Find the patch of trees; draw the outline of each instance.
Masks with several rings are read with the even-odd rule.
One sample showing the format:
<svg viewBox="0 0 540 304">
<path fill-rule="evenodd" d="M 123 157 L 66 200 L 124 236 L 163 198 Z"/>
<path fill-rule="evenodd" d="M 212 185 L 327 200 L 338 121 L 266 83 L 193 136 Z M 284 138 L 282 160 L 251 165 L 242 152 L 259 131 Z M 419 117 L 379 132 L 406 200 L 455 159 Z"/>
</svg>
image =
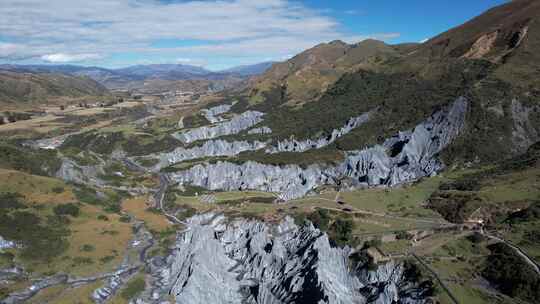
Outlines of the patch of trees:
<svg viewBox="0 0 540 304">
<path fill-rule="evenodd" d="M 42 150 L 44 149 L 35 150 L 9 143 L 0 141 L 0 167 L 17 170 L 37 175 L 47 176 L 56 172 L 61 167 L 61 162 L 55 150 Z"/>
<path fill-rule="evenodd" d="M 349 244 L 353 241 L 353 237 L 352 233 L 354 228 L 354 223 L 351 219 L 347 219 L 337 218 L 330 226 L 328 232 L 329 237 L 331 242 L 339 246 L 344 246 Z"/>
<path fill-rule="evenodd" d="M 8 192 L 4 193 L 0 193 L 0 210 L 2 210 L 13 209 L 13 210 L 26 208 L 26 206 L 23 201 L 24 201 L 24 197 L 17 193 Z"/>
<path fill-rule="evenodd" d="M 70 233 L 66 226 L 66 221 L 57 216 L 50 216 L 44 219 L 35 214 L 28 209 L 26 204 L 18 194 L 1 194 L 0 201 L 2 208 L 0 208 L 0 235 L 9 240 L 14 241 L 21 247 L 20 252 L 20 256 L 25 259 L 49 261 L 63 252 L 69 247 L 66 238 Z"/>
<path fill-rule="evenodd" d="M 307 219 L 312 222 L 314 226 L 322 231 L 328 231 L 331 219 L 328 210 L 321 209 L 317 209 L 315 212 L 311 213 L 307 216 Z"/>
<path fill-rule="evenodd" d="M 95 189 L 82 185 L 78 185 L 78 187 L 73 191 L 75 195 L 80 202 L 102 207 L 104 211 L 111 213 L 120 213 L 121 209 L 121 203 L 122 199 L 130 195 L 121 191 L 112 192 L 104 193 L 98 193 Z"/>
<path fill-rule="evenodd" d="M 205 116 L 199 113 L 197 114 L 191 115 L 184 118 L 183 123 L 184 123 L 184 127 L 189 128 L 194 128 L 212 124 L 205 117 Z"/>
<path fill-rule="evenodd" d="M 534 201 L 529 207 L 519 211 L 513 213 L 508 217 L 507 221 L 511 223 L 517 223 L 527 221 L 535 221 L 540 219 L 540 201 Z"/>
<path fill-rule="evenodd" d="M 436 211 L 440 214 L 447 220 L 454 223 L 462 223 L 477 209 L 486 203 L 474 193 L 461 193 L 437 191 L 428 199 L 428 207 Z"/>
<path fill-rule="evenodd" d="M 74 217 L 78 217 L 80 213 L 80 209 L 78 205 L 73 203 L 65 203 L 67 204 L 62 204 L 58 205 L 53 208 L 53 212 L 58 216 L 67 215 Z"/>
<path fill-rule="evenodd" d="M 518 298 L 535 303 L 540 297 L 540 277 L 528 263 L 521 257 L 517 255 L 513 249 L 502 243 L 499 243 L 488 246 L 491 253 L 486 262 L 483 270 L 481 274 L 502 292 L 509 296 Z"/>
</svg>

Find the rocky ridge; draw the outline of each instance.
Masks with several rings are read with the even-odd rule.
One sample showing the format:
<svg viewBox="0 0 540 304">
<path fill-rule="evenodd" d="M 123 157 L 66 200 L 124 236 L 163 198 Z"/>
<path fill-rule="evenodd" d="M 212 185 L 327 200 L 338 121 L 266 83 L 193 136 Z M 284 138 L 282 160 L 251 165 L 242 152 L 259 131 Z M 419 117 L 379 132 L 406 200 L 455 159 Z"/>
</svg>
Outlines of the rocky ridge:
<svg viewBox="0 0 540 304">
<path fill-rule="evenodd" d="M 335 184 L 344 179 L 348 180 L 353 187 L 383 185 L 392 186 L 412 181 L 421 177 L 434 175 L 443 168 L 443 164 L 437 159 L 437 155 L 457 137 L 464 125 L 468 102 L 465 98 L 458 98 L 455 102 L 443 110 L 437 112 L 412 130 L 401 132 L 395 136 L 388 139 L 381 145 L 377 145 L 363 150 L 350 152 L 343 163 L 333 167 L 325 167 L 315 164 L 305 168 L 295 165 L 279 166 L 259 164 L 251 161 L 241 164 L 236 164 L 228 162 L 218 162 L 214 164 L 199 164 L 187 170 L 169 174 L 169 180 L 183 184 L 191 184 L 213 190 L 255 190 L 279 193 L 279 197 L 284 200 L 290 200 L 304 196 L 319 186 L 327 184 Z"/>
<path fill-rule="evenodd" d="M 345 125 L 339 129 L 334 129 L 330 135 L 318 138 L 319 139 L 309 139 L 301 141 L 293 140 L 295 139 L 279 141 L 276 145 L 266 149 L 266 153 L 296 152 L 302 152 L 313 149 L 318 149 L 329 145 L 341 137 L 349 133 L 363 124 L 368 121 L 372 113 L 373 112 L 368 112 L 359 116 L 349 119 Z"/>
<path fill-rule="evenodd" d="M 232 106 L 233 105 L 229 105 L 225 104 L 221 105 L 207 109 L 204 109 L 200 111 L 202 112 L 204 117 L 211 123 L 215 123 L 220 122 L 226 120 L 223 118 L 218 116 L 220 115 L 229 112 Z"/>
<path fill-rule="evenodd" d="M 163 303 L 171 294 L 177 303 L 259 303 L 263 304 L 294 303 L 407 303 L 414 304 L 427 303 L 423 289 L 406 277 L 403 265 L 393 262 L 379 266 L 373 271 L 366 270 L 366 263 L 350 264 L 349 257 L 353 250 L 348 247 L 342 248 L 332 247 L 327 235 L 309 224 L 298 227 L 291 218 L 287 218 L 278 225 L 269 225 L 262 222 L 242 219 L 229 220 L 223 216 L 209 213 L 195 216 L 187 220 L 187 229 L 179 234 L 171 255 L 167 259 L 155 257 L 150 264 L 152 279 L 141 297 L 134 303 Z"/>
<path fill-rule="evenodd" d="M 190 148 L 186 148 L 180 147 L 170 152 L 157 155 L 159 162 L 154 168 L 154 170 L 159 170 L 159 169 L 167 166 L 185 161 L 202 158 L 224 156 L 232 156 L 240 154 L 241 152 L 258 150 L 266 147 L 266 143 L 258 141 L 251 142 L 245 141 L 236 141 L 230 142 L 223 140 L 210 140 L 205 142 L 201 145 Z M 150 156 L 152 159 L 154 156 Z"/>
<path fill-rule="evenodd" d="M 272 130 L 270 128 L 266 126 L 261 126 L 263 127 L 255 128 L 254 128 L 248 131 L 248 134 L 271 134 L 272 132 Z"/>
<path fill-rule="evenodd" d="M 182 131 L 172 134 L 175 138 L 185 143 L 191 143 L 196 141 L 212 139 L 217 137 L 236 134 L 244 130 L 246 130 L 263 121 L 264 113 L 256 111 L 247 111 L 239 115 L 234 116 L 232 119 L 209 126 L 205 126 L 184 131 Z"/>
</svg>

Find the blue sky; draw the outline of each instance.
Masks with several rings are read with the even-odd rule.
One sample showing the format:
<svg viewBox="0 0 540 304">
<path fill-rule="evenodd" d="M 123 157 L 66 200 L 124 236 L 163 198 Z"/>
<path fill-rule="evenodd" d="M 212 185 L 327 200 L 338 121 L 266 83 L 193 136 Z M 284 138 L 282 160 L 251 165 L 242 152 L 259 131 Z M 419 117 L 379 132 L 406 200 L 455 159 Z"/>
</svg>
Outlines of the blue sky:
<svg viewBox="0 0 540 304">
<path fill-rule="evenodd" d="M 319 43 L 339 39 L 352 43 L 368 38 L 380 39 L 390 43 L 419 42 L 460 24 L 492 7 L 507 2 L 500 0 L 476 0 L 430 1 L 424 0 L 394 1 L 350 0 L 334 1 L 312 0 L 208 0 L 201 1 L 114 0 L 1 0 L 0 11 L 0 63 L 29 64 L 39 63 L 93 65 L 112 68 L 138 64 L 165 63 L 178 63 L 202 66 L 214 70 L 271 60 L 280 61 Z"/>
</svg>

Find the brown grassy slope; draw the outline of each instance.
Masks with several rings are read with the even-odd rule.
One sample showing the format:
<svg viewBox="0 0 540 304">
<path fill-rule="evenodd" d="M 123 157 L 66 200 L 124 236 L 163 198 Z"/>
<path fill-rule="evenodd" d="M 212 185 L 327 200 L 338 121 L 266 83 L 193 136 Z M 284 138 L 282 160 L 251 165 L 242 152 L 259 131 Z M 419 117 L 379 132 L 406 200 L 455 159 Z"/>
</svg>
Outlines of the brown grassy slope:
<svg viewBox="0 0 540 304">
<path fill-rule="evenodd" d="M 339 79 L 345 73 L 359 68 L 372 69 L 387 58 L 399 56 L 399 50 L 380 41 L 372 40 L 366 40 L 359 43 L 350 45 L 340 41 L 335 41 L 318 45 L 297 55 L 286 62 L 274 64 L 271 69 L 253 81 L 250 95 L 252 103 L 263 102 L 265 93 L 277 87 L 283 88 L 289 105 L 305 103 L 316 99 Z"/>
<path fill-rule="evenodd" d="M 412 54 L 403 59 L 403 65 L 410 67 L 422 67 L 424 75 L 433 74 L 434 66 L 439 63 L 461 58 L 465 59 L 488 60 L 498 65 L 494 75 L 498 78 L 521 88 L 540 87 L 539 77 L 540 73 L 540 1 L 528 0 L 517 0 L 491 9 L 462 25 L 441 34 L 431 39 L 422 45 Z"/>
<path fill-rule="evenodd" d="M 42 103 L 63 97 L 68 98 L 78 98 L 88 96 L 105 96 L 110 94 L 106 88 L 90 78 L 82 77 L 78 77 L 56 74 L 49 74 L 23 73 L 0 70 L 0 105 L 5 105 L 23 103 L 29 104 L 34 103 Z"/>
</svg>

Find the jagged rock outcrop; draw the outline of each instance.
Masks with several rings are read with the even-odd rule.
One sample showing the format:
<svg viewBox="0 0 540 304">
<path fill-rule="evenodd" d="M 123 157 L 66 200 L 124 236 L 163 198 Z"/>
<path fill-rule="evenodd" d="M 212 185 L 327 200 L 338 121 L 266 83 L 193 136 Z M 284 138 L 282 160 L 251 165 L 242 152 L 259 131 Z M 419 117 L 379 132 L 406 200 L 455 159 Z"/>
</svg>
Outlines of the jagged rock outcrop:
<svg viewBox="0 0 540 304">
<path fill-rule="evenodd" d="M 348 176 L 354 178 L 357 182 L 372 185 L 382 184 L 391 186 L 435 174 L 443 168 L 443 164 L 437 159 L 437 155 L 458 136 L 464 125 L 468 101 L 464 98 L 458 98 L 448 109 L 437 112 L 422 123 L 418 125 L 411 131 L 400 132 L 395 136 L 386 140 L 383 144 L 359 151 L 350 153 L 338 170 Z"/>
<path fill-rule="evenodd" d="M 220 161 L 214 164 L 196 165 L 188 170 L 169 174 L 170 180 L 183 184 L 190 184 L 206 188 L 212 190 L 225 190 L 229 191 L 248 190 L 255 190 L 279 193 L 280 198 L 284 200 L 289 200 L 303 196 L 311 190 L 320 185 L 332 182 L 324 174 L 323 170 L 319 165 L 314 165 L 304 169 L 297 165 L 279 166 L 261 164 L 251 161 L 241 164 Z"/>
<path fill-rule="evenodd" d="M 201 145 L 190 148 L 179 147 L 171 152 L 166 153 L 162 153 L 157 156 L 159 159 L 159 163 L 153 168 L 158 170 L 163 167 L 184 161 L 208 157 L 227 156 L 233 156 L 245 151 L 254 151 L 266 147 L 266 143 L 258 141 L 251 142 L 245 141 L 236 141 L 230 142 L 223 140 L 211 140 L 205 142 Z"/>
<path fill-rule="evenodd" d="M 105 282 L 105 285 L 93 291 L 92 296 L 91 296 L 95 303 L 104 303 L 112 297 L 139 269 L 138 267 L 129 267 L 124 265 L 114 272 L 115 273 L 110 274 Z"/>
<path fill-rule="evenodd" d="M 0 237 L 0 251 L 4 249 L 8 249 L 13 248 L 17 245 L 12 241 L 11 241 L 4 239 L 1 235 Z"/>
<path fill-rule="evenodd" d="M 205 140 L 227 135 L 233 135 L 250 128 L 263 120 L 264 113 L 256 111 L 248 111 L 236 116 L 229 120 L 218 123 L 212 126 L 205 126 L 175 133 L 172 136 L 184 143 L 191 143 L 200 140 Z"/>
<path fill-rule="evenodd" d="M 261 127 L 252 129 L 248 131 L 248 134 L 271 134 L 272 132 L 272 131 L 269 127 L 265 126 L 263 126 Z"/>
<path fill-rule="evenodd" d="M 97 176 L 101 174 L 104 174 L 103 165 L 89 166 L 83 166 L 79 165 L 71 159 L 66 158 L 62 158 L 62 163 L 60 169 L 56 173 L 56 177 L 68 182 L 79 184 L 90 184 L 98 186 L 104 186 L 106 183 Z"/>
<path fill-rule="evenodd" d="M 330 135 L 318 138 L 319 139 L 309 139 L 301 141 L 293 140 L 295 139 L 279 141 L 275 146 L 270 147 L 265 151 L 268 153 L 293 152 L 302 152 L 313 149 L 318 149 L 326 146 L 332 143 L 341 137 L 349 133 L 356 128 L 367 122 L 372 114 L 372 112 L 368 112 L 356 117 L 350 118 L 342 128 L 333 130 Z"/>
<path fill-rule="evenodd" d="M 389 263 L 374 271 L 362 271 L 350 266 L 349 256 L 352 252 L 352 248 L 333 248 L 330 244 L 328 236 L 309 224 L 301 227 L 297 226 L 291 218 L 287 218 L 278 225 L 268 225 L 262 222 L 239 219 L 229 222 L 223 215 L 203 214 L 188 219 L 187 230 L 179 234 L 171 255 L 165 260 L 157 258 L 151 262 L 152 286 L 145 293 L 152 296 L 152 303 L 159 303 L 169 294 L 175 297 L 176 303 L 245 303 L 250 304 L 321 303 L 340 303 L 344 304 L 365 303 L 426 303 L 426 299 L 419 297 L 411 298 L 412 290 L 421 290 L 414 282 L 409 282 L 404 275 L 400 264 Z M 376 286 L 380 294 L 365 296 L 361 292 L 365 293 Z"/>
<path fill-rule="evenodd" d="M 284 200 L 288 200 L 304 196 L 319 186 L 327 184 L 333 184 L 345 178 L 349 180 L 352 186 L 367 186 L 384 185 L 393 186 L 415 180 L 421 177 L 434 175 L 443 168 L 443 164 L 437 159 L 437 155 L 457 137 L 464 125 L 468 102 L 465 98 L 460 98 L 446 109 L 438 112 L 412 130 L 403 132 L 387 140 L 382 144 L 359 151 L 350 152 L 342 163 L 334 167 L 323 167 L 319 165 L 312 165 L 306 168 L 295 165 L 280 166 L 266 165 L 250 162 L 235 164 L 227 162 L 218 162 L 214 164 L 200 164 L 184 171 L 173 173 L 169 176 L 170 180 L 185 184 L 191 184 L 213 190 L 256 190 L 279 193 L 279 197 Z"/>
<path fill-rule="evenodd" d="M 219 122 L 224 121 L 224 118 L 218 116 L 220 115 L 229 112 L 232 106 L 233 105 L 229 105 L 225 104 L 221 105 L 207 109 L 204 109 L 200 111 L 202 112 L 204 117 L 211 123 L 215 123 Z"/>
</svg>

